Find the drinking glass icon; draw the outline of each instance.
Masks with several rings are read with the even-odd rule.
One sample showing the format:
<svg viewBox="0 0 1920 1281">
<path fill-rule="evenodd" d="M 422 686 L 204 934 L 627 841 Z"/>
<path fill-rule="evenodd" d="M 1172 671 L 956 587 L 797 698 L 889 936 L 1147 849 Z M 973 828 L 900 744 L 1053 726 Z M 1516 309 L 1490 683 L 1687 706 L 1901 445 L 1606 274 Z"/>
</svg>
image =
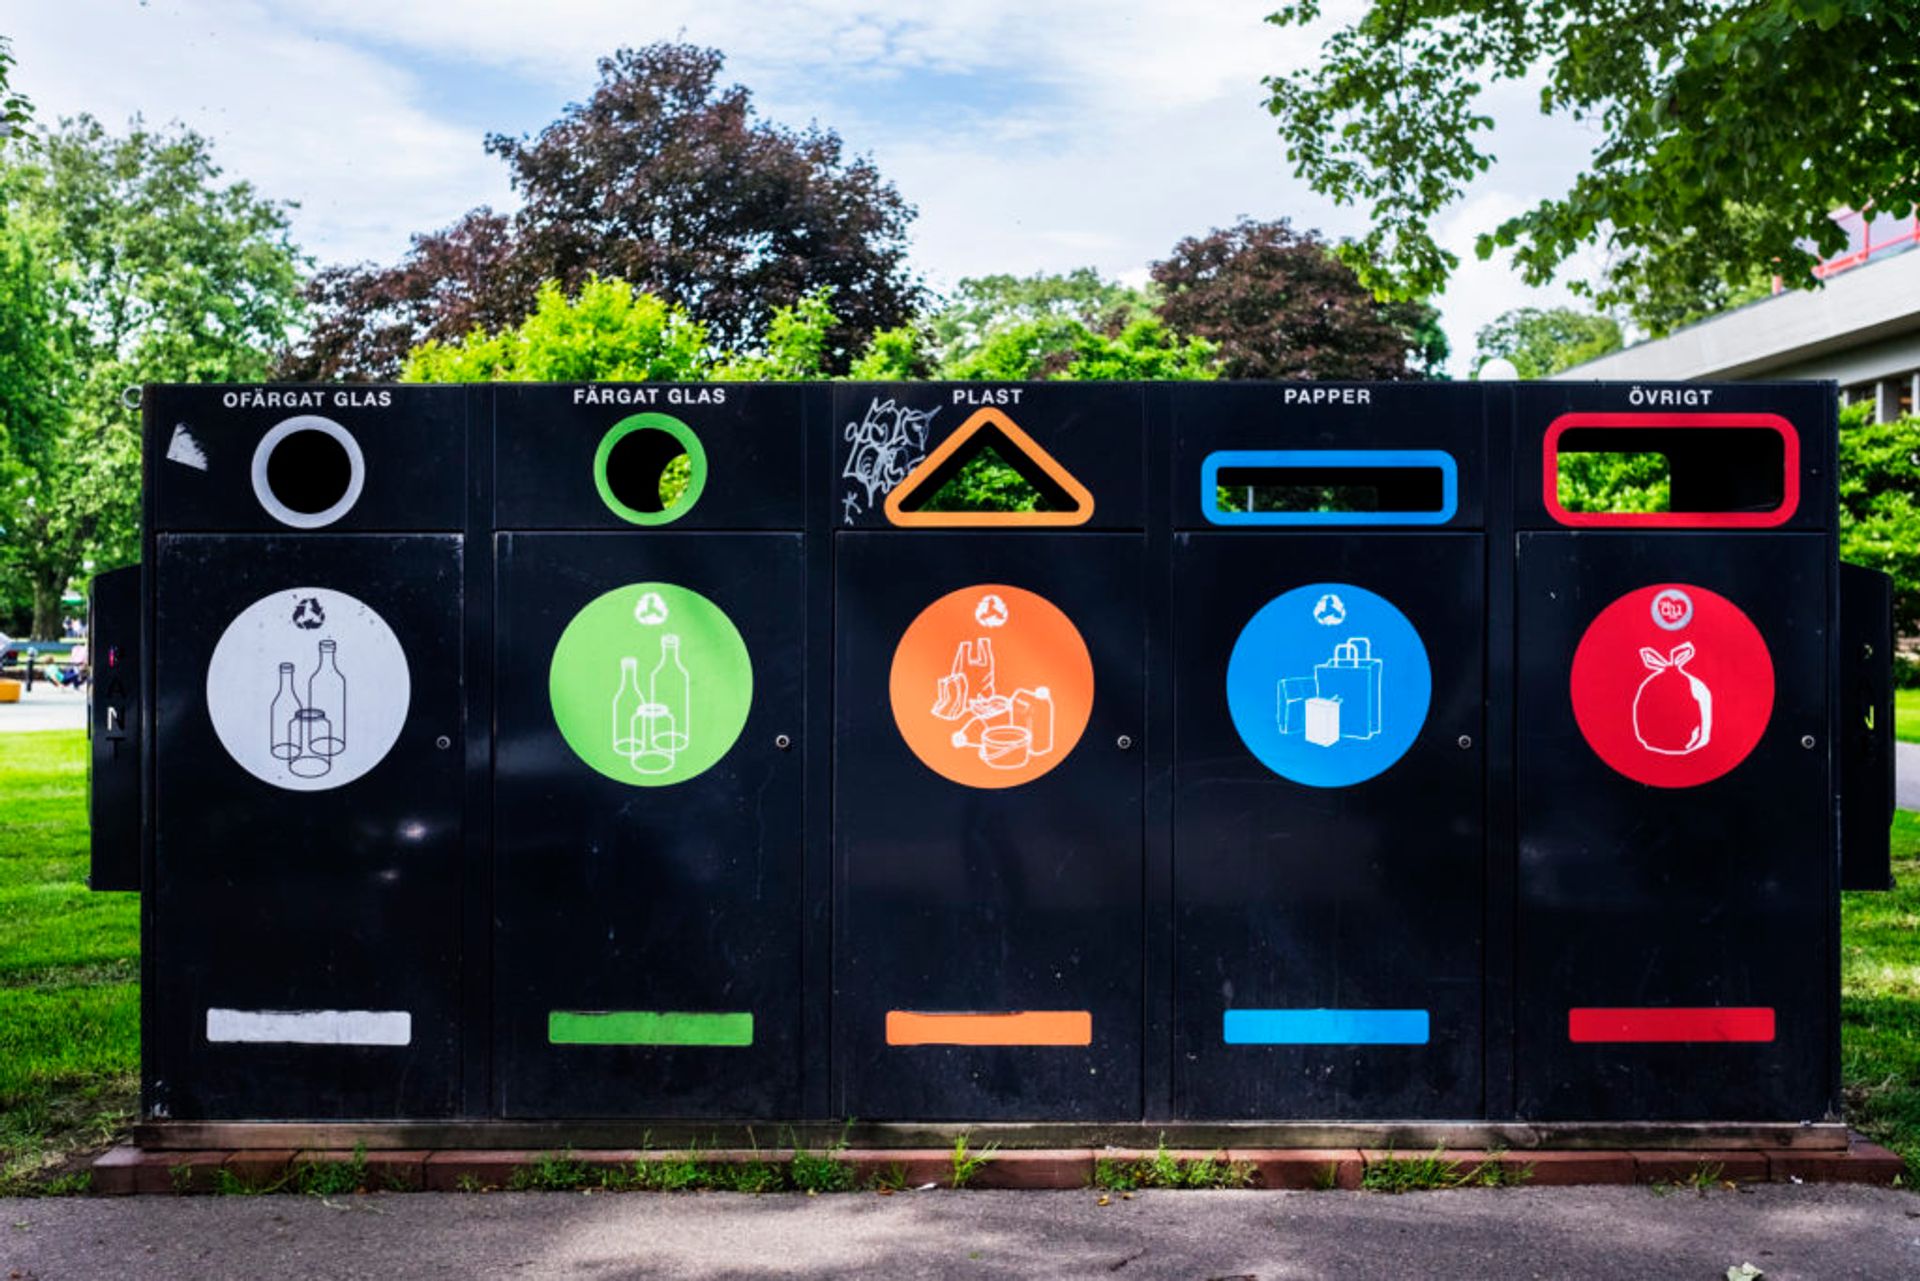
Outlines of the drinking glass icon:
<svg viewBox="0 0 1920 1281">
<path fill-rule="evenodd" d="M 331 771 L 333 751 L 323 748 L 334 741 L 331 724 L 325 711 L 318 708 L 304 707 L 295 712 L 293 719 L 296 733 L 305 750 L 288 761 L 289 772 L 300 778 L 314 778 L 323 776 Z"/>
</svg>

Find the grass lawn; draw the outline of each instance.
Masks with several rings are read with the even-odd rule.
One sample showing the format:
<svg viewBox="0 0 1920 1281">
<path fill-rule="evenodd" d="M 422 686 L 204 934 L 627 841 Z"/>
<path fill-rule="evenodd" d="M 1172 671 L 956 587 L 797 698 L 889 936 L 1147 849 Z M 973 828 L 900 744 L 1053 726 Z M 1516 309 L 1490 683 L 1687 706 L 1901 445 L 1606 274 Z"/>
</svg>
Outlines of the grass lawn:
<svg viewBox="0 0 1920 1281">
<path fill-rule="evenodd" d="M 130 893 L 95 894 L 87 889 L 88 851 L 85 809 L 85 737 L 80 731 L 0 734 L 0 1191 L 36 1180 L 73 1154 L 103 1145 L 131 1121 L 138 1092 L 138 896 Z"/>
<path fill-rule="evenodd" d="M 1920 688 L 1914 689 L 1899 689 L 1895 691 L 1895 738 L 1909 742 L 1920 742 Z"/>
<path fill-rule="evenodd" d="M 77 1154 L 102 1146 L 131 1121 L 138 1094 L 138 907 L 136 894 L 94 894 L 86 889 L 84 736 L 76 731 L 0 735 L 0 1193 L 37 1182 Z M 1900 888 L 1892 892 L 1847 894 L 1843 904 L 1843 1066 L 1849 1121 L 1857 1128 L 1900 1152 L 1907 1162 L 1909 1186 L 1920 1185 L 1920 813 L 1899 812 L 1894 831 L 1894 869 Z M 1920 698 L 1902 707 L 1920 734 Z"/>
<path fill-rule="evenodd" d="M 1899 1152 L 1907 1164 L 1907 1186 L 1920 1186 L 1920 814 L 1897 810 L 1893 835 L 1893 869 L 1898 888 L 1888 893 L 1849 893 L 1842 897 L 1842 1060 L 1848 1119 L 1858 1129 Z"/>
</svg>

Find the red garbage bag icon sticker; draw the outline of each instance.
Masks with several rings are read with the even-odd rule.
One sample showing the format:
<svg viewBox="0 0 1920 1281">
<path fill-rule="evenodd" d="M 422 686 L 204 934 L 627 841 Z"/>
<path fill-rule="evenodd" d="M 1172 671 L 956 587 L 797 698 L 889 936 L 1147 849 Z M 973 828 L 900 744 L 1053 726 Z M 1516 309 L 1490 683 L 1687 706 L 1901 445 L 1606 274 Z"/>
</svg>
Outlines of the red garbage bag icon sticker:
<svg viewBox="0 0 1920 1281">
<path fill-rule="evenodd" d="M 1764 640 L 1748 616 L 1724 596 L 1693 584 L 1663 583 L 1641 588 L 1614 601 L 1591 622 L 1575 651 L 1570 680 L 1572 705 L 1582 736 L 1607 765 L 1635 781 L 1666 788 L 1693 787 L 1724 776 L 1752 753 L 1770 721 L 1775 691 L 1773 664 Z"/>
</svg>

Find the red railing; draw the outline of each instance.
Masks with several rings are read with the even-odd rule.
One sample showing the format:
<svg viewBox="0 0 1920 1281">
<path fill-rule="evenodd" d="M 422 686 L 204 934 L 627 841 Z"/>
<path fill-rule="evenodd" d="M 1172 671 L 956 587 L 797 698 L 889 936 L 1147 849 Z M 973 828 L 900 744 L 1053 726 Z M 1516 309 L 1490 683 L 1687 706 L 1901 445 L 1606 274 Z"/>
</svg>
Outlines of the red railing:
<svg viewBox="0 0 1920 1281">
<path fill-rule="evenodd" d="M 1811 271 L 1816 278 L 1824 279 L 1867 262 L 1872 256 L 1908 244 L 1920 243 L 1920 216 L 1904 220 L 1875 214 L 1871 211 L 1846 210 L 1833 215 L 1833 220 L 1847 230 L 1849 245 L 1844 253 L 1815 265 Z M 1784 282 L 1777 276 L 1773 281 L 1773 294 L 1783 293 Z"/>
</svg>

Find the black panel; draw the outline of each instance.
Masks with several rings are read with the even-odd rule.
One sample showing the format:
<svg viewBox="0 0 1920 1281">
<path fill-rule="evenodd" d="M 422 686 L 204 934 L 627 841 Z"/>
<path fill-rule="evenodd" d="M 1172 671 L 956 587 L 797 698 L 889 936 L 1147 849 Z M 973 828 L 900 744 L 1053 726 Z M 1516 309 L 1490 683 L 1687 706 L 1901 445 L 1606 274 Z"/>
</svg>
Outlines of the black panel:
<svg viewBox="0 0 1920 1281">
<path fill-rule="evenodd" d="M 252 480 L 255 450 L 273 427 L 296 417 L 315 416 L 335 422 L 359 446 L 364 462 L 363 488 L 350 509 L 325 527 L 326 532 L 399 531 L 458 531 L 464 527 L 466 470 L 464 429 L 469 391 L 456 387 L 310 386 L 163 386 L 147 389 L 145 448 L 149 473 L 148 520 L 154 531 L 290 532 L 291 527 L 262 508 Z M 297 434 L 264 458 L 270 475 L 288 486 L 285 496 L 296 511 L 328 499 L 343 456 L 336 441 L 311 432 Z"/>
<path fill-rule="evenodd" d="M 461 539 L 453 536 L 178 536 L 158 538 L 155 632 L 156 709 L 155 876 L 149 891 L 150 928 L 143 942 L 159 980 L 146 991 L 153 1012 L 146 1052 L 149 1105 L 154 1115 L 178 1118 L 394 1118 L 448 1116 L 458 1100 L 462 796 Z M 386 620 L 407 657 L 411 700 L 398 740 L 371 772 L 333 790 L 298 793 L 270 785 L 239 767 L 215 735 L 206 700 L 209 658 L 229 622 L 263 596 L 297 586 L 331 587 L 358 597 Z M 246 1010 L 405 1011 L 411 1018 L 411 1042 L 403 1046 L 211 1043 L 206 1034 L 208 1008 Z"/>
<path fill-rule="evenodd" d="M 806 635 L 804 539 L 797 534 L 649 534 L 502 534 L 498 541 L 495 1012 L 497 1106 L 505 1116 L 792 1117 L 800 1103 L 800 966 Z M 576 756 L 557 729 L 549 695 L 549 672 L 558 638 L 579 609 L 605 592 L 645 580 L 672 583 L 709 597 L 737 626 L 752 660 L 753 700 L 740 736 L 719 763 L 691 779 L 661 787 L 630 786 L 597 773 Z M 754 1019 L 750 1046 L 551 1044 L 548 1018 L 553 1011 L 745 1012 Z"/>
<path fill-rule="evenodd" d="M 88 808 L 91 855 L 89 886 L 96 891 L 141 889 L 142 834 L 145 817 L 141 741 L 143 694 L 141 675 L 141 567 L 136 565 L 100 573 L 92 579 L 87 637 L 92 678 L 88 688 L 89 763 Z"/>
<path fill-rule="evenodd" d="M 496 480 L 495 526 L 504 529 L 635 530 L 603 501 L 595 480 L 595 455 L 609 430 L 632 415 L 665 414 L 688 426 L 699 441 L 708 465 L 703 493 L 670 525 L 674 529 L 801 529 L 808 388 L 798 385 L 702 384 L 510 384 L 494 387 Z"/>
<path fill-rule="evenodd" d="M 1831 544 L 1820 534 L 1520 534 L 1518 544 L 1518 819 L 1517 1070 L 1520 1113 L 1540 1120 L 1821 1119 L 1836 1104 L 1827 1068 L 1833 1030 L 1830 962 L 1834 928 L 1827 694 Z M 1666 581 L 1694 584 L 1724 596 L 1750 617 L 1771 652 L 1776 696 L 1764 734 L 1745 760 L 1716 780 L 1692 787 L 1653 788 L 1616 773 L 1589 748 L 1574 719 L 1568 679 L 1575 648 L 1599 611 L 1630 591 Z M 1570 1009 L 1773 1009 L 1775 1040 L 1722 1043 L 1575 1043 L 1570 1036 Z"/>
<path fill-rule="evenodd" d="M 835 1108 L 843 1114 L 868 1119 L 1135 1119 L 1141 1111 L 1142 740 L 1144 702 L 1143 539 L 1127 536 L 1028 532 L 998 535 L 846 533 L 837 539 L 835 697 Z M 937 775 L 912 754 L 895 725 L 887 689 L 895 646 L 924 607 L 960 587 L 996 581 L 1047 597 L 1073 621 L 1090 650 L 1094 676 L 1092 715 L 1075 749 L 1048 773 L 1013 788 L 975 789 Z M 944 1012 L 1087 1011 L 1093 1038 L 1086 1046 L 888 1046 L 885 1028 L 889 1010 Z"/>
<path fill-rule="evenodd" d="M 1890 831 L 1895 805 L 1894 699 L 1892 662 L 1894 639 L 1891 577 L 1882 572 L 1844 563 L 1840 564 L 1840 687 L 1836 702 L 1841 793 L 1841 885 L 1845 890 L 1886 890 L 1892 888 Z"/>
<path fill-rule="evenodd" d="M 1144 522 L 1144 396 L 1141 384 L 1039 383 L 882 383 L 834 385 L 830 424 L 834 528 L 886 529 L 890 524 L 882 508 L 888 493 L 957 429 L 983 410 L 993 410 L 1009 419 L 1092 494 L 1092 516 L 1079 527 L 1089 529 L 1140 529 Z"/>
<path fill-rule="evenodd" d="M 1481 1114 L 1483 820 L 1483 539 L 1474 534 L 1217 534 L 1179 535 L 1174 560 L 1176 767 L 1174 858 L 1176 951 L 1175 1110 L 1183 1118 L 1464 1118 Z M 1297 586 L 1320 581 L 1348 582 L 1378 593 L 1400 608 L 1425 641 L 1434 692 L 1424 727 L 1404 756 L 1372 779 L 1341 788 L 1308 787 L 1273 774 L 1245 747 L 1228 713 L 1227 663 L 1243 626 L 1269 600 Z M 1431 1029 L 1427 1044 L 1325 1045 L 1225 1044 L 1222 1018 L 1226 1010 L 1427 1010 Z"/>
</svg>

